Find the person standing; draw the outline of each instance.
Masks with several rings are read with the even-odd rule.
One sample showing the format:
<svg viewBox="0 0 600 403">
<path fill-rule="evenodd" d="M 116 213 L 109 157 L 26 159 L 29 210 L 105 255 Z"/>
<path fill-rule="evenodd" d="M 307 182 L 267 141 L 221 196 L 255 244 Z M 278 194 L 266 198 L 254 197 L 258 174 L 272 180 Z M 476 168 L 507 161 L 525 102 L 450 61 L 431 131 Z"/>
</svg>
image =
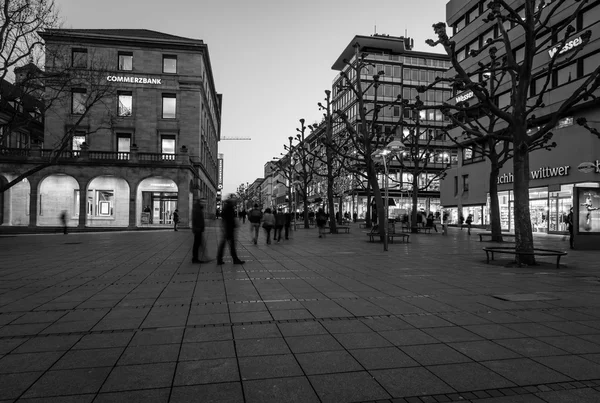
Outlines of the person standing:
<svg viewBox="0 0 600 403">
<path fill-rule="evenodd" d="M 471 214 L 469 214 L 466 220 L 467 227 L 468 231 L 468 235 L 472 234 L 471 233 L 471 225 L 473 221 L 473 215 Z"/>
<path fill-rule="evenodd" d="M 255 203 L 252 210 L 248 214 L 248 219 L 250 223 L 250 229 L 253 236 L 253 242 L 256 246 L 257 243 L 260 226 L 263 214 L 259 208 L 258 204 Z"/>
<path fill-rule="evenodd" d="M 288 212 L 286 213 L 285 214 L 285 222 L 284 226 L 285 230 L 285 239 L 288 240 L 289 238 L 289 233 L 291 225 L 292 219 L 292 214 L 294 213 Z"/>
<path fill-rule="evenodd" d="M 281 238 L 283 230 L 285 223 L 285 216 L 282 210 L 281 209 L 277 209 L 275 216 L 275 226 L 274 239 L 278 244 L 281 240 Z"/>
<path fill-rule="evenodd" d="M 172 216 L 174 225 L 174 231 L 178 231 L 177 227 L 179 222 L 179 216 L 178 209 L 175 209 Z"/>
<path fill-rule="evenodd" d="M 319 238 L 324 238 L 326 235 L 325 230 L 325 226 L 327 221 L 327 217 L 323 209 L 324 208 L 319 208 L 319 209 L 316 216 L 316 223 L 318 228 Z"/>
<path fill-rule="evenodd" d="M 426 227 L 432 228 L 436 231 L 434 232 L 438 232 L 437 227 L 434 221 L 434 216 L 432 212 L 430 212 L 426 220 Z"/>
<path fill-rule="evenodd" d="M 264 213 L 262 220 L 263 221 L 262 225 L 265 230 L 266 234 L 266 244 L 271 244 L 271 231 L 274 227 L 276 223 L 274 215 L 271 213 L 271 209 L 267 208 Z"/>
<path fill-rule="evenodd" d="M 63 229 L 63 234 L 68 234 L 67 223 L 67 210 L 62 210 L 60 217 L 61 222 Z"/>
<path fill-rule="evenodd" d="M 192 251 L 192 263 L 208 263 L 212 259 L 205 258 L 206 246 L 204 238 L 205 223 L 204 214 L 204 205 L 205 201 L 198 199 L 196 199 L 193 206 L 192 213 L 192 231 L 194 235 L 194 241 Z M 202 259 L 199 259 L 199 251 L 202 247 Z"/>
<path fill-rule="evenodd" d="M 223 255 L 226 242 L 229 244 L 230 252 L 232 256 L 234 264 L 243 264 L 246 262 L 238 258 L 235 246 L 235 231 L 237 224 L 235 214 L 235 205 L 236 203 L 233 195 L 230 195 L 228 199 L 224 202 L 224 207 L 221 213 L 223 229 L 223 236 L 219 245 L 217 256 L 217 265 L 223 265 Z"/>
<path fill-rule="evenodd" d="M 574 232 L 573 211 L 573 207 L 571 207 L 568 215 L 566 221 L 569 234 L 569 239 L 570 249 L 575 249 L 574 246 Z"/>
</svg>

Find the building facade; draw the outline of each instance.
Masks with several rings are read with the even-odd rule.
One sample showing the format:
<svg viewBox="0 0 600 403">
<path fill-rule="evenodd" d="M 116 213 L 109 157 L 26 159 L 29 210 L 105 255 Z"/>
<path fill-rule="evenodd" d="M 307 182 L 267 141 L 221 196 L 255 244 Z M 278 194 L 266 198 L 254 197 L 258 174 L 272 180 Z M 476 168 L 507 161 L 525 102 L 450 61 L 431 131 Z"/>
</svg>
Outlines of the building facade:
<svg viewBox="0 0 600 403">
<path fill-rule="evenodd" d="M 570 209 L 575 206 L 578 195 L 578 188 L 598 188 L 600 181 L 600 140 L 575 123 L 581 116 L 595 122 L 600 111 L 596 102 L 590 101 L 577 105 L 553 130 L 552 142 L 556 142 L 556 147 L 550 150 L 538 150 L 530 153 L 530 186 L 529 193 L 532 227 L 535 232 L 552 233 L 565 233 L 567 229 L 566 219 Z M 574 24 L 575 30 L 571 37 L 577 42 L 578 52 L 572 57 L 571 48 L 564 51 L 555 47 L 559 41 L 556 30 L 545 47 L 534 56 L 534 79 L 530 93 L 534 96 L 538 94 L 541 84 L 548 77 L 546 67 L 557 50 L 563 53 L 556 60 L 556 67 L 551 74 L 548 90 L 543 96 L 544 106 L 535 112 L 540 125 L 574 92 L 600 63 L 600 1 L 593 1 L 583 9 Z M 490 163 L 476 148 L 467 146 L 462 151 L 457 161 L 441 184 L 442 205 L 451 213 L 451 221 L 458 222 L 460 216 L 466 217 L 472 213 L 475 225 L 489 225 L 489 181 Z M 496 38 L 499 33 L 493 22 L 484 21 L 485 1 L 473 1 L 452 0 L 447 5 L 447 20 L 452 32 L 461 65 L 467 72 L 477 69 L 478 63 L 490 61 L 486 51 L 477 56 L 469 56 L 469 50 L 481 47 L 488 38 Z M 503 230 L 514 230 L 512 159 L 502 166 L 498 180 L 501 225 Z M 517 62 L 522 59 L 524 53 L 522 31 L 508 22 L 506 26 Z M 579 2 L 567 1 L 550 21 L 550 27 L 573 14 Z M 499 95 L 497 101 L 499 106 L 507 105 L 510 90 L 507 86 L 506 92 Z M 507 2 L 520 13 L 524 13 L 523 0 Z M 589 41 L 579 40 L 586 31 L 592 32 Z M 600 207 L 600 196 L 594 202 L 596 207 Z M 462 93 L 453 93 L 457 97 L 470 95 Z M 530 127 L 531 132 L 538 127 Z"/>
<path fill-rule="evenodd" d="M 170 226 L 176 208 L 184 227 L 189 223 L 193 197 L 206 198 L 208 215 L 215 213 L 219 174 L 217 147 L 220 136 L 222 97 L 216 91 L 207 45 L 202 41 L 145 30 L 115 29 L 61 29 L 42 32 L 46 51 L 46 96 L 54 100 L 45 112 L 44 141 L 33 144 L 23 153 L 7 147 L 0 160 L 0 177 L 10 180 L 21 172 L 44 163 L 57 156 L 53 164 L 30 176 L 5 194 L 3 226 L 21 226 L 38 227 L 59 225 L 61 212 L 66 210 L 69 226 L 79 227 L 126 228 Z M 66 73 L 75 78 L 57 85 L 52 79 Z M 27 195 L 25 203 L 18 202 L 18 196 Z"/>
<path fill-rule="evenodd" d="M 331 68 L 337 71 L 344 71 L 352 80 L 356 80 L 352 70 L 344 61 L 352 63 L 356 60 L 356 45 L 358 44 L 360 57 L 372 65 L 363 71 L 360 77 L 364 88 L 373 82 L 373 75 L 383 71 L 379 78 L 380 85 L 376 88 L 372 87 L 362 96 L 368 109 L 372 109 L 376 97 L 378 103 L 389 103 L 394 101 L 400 96 L 411 103 L 415 102 L 418 95 L 425 105 L 439 103 L 450 96 L 450 88 L 442 82 L 422 95 L 417 92 L 417 86 L 430 84 L 439 76 L 443 76 L 450 65 L 448 57 L 444 54 L 413 51 L 413 40 L 409 38 L 375 34 L 371 36 L 356 35 L 342 52 Z M 410 148 L 412 140 L 414 149 L 420 147 L 429 151 L 422 156 L 427 160 L 427 169 L 418 172 L 420 188 L 413 189 L 414 162 L 405 153 L 401 163 L 391 162 L 389 170 L 389 195 L 395 202 L 390 204 L 390 217 L 396 217 L 408 214 L 412 207 L 412 195 L 416 190 L 418 199 L 418 209 L 436 213 L 440 207 L 439 179 L 435 179 L 456 157 L 457 152 L 454 144 L 445 137 L 443 126 L 448 124 L 440 111 L 432 111 L 421 110 L 415 121 L 412 111 L 406 110 L 399 104 L 381 110 L 377 123 L 386 136 L 392 134 Z M 344 78 L 340 74 L 333 81 L 332 96 L 333 109 L 345 112 L 352 124 L 358 125 L 360 120 L 357 96 L 344 85 Z M 366 180 L 355 181 L 349 180 L 350 185 L 343 200 L 343 211 L 355 211 L 359 218 L 365 218 L 367 207 Z M 343 125 L 334 125 L 334 136 L 346 129 Z M 382 172 L 380 181 L 382 192 L 384 189 L 384 175 Z M 419 135 L 409 135 L 410 131 Z"/>
</svg>

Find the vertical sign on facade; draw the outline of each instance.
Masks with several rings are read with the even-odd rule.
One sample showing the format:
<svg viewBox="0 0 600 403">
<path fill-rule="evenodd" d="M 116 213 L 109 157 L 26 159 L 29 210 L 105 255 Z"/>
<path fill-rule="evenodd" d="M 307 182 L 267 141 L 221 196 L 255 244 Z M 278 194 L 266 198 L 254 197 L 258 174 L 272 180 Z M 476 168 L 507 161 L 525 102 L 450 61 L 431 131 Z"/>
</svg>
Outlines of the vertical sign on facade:
<svg viewBox="0 0 600 403">
<path fill-rule="evenodd" d="M 218 188 L 220 191 L 223 187 L 223 154 L 218 154 Z"/>
</svg>

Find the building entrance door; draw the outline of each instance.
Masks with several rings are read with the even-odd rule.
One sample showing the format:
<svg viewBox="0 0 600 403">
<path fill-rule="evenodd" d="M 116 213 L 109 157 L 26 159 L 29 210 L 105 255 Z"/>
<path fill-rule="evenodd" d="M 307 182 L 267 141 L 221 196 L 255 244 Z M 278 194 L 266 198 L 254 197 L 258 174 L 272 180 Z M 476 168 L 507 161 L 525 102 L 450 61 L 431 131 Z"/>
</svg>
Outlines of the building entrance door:
<svg viewBox="0 0 600 403">
<path fill-rule="evenodd" d="M 177 209 L 177 193 L 156 193 L 156 192 L 152 194 L 153 210 L 153 222 L 160 224 L 165 224 L 169 225 L 172 224 L 172 218 L 174 210 Z"/>
</svg>

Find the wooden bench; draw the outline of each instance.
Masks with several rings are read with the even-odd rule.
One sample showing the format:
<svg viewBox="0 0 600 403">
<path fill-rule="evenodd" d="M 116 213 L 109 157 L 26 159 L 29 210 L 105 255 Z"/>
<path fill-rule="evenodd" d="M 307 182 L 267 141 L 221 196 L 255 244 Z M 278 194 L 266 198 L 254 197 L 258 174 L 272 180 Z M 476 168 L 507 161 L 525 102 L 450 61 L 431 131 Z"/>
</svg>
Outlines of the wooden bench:
<svg viewBox="0 0 600 403">
<path fill-rule="evenodd" d="M 549 256 L 556 257 L 556 265 L 559 269 L 560 261 L 560 257 L 567 255 L 567 251 L 561 251 L 548 249 L 534 248 L 533 251 L 525 252 L 526 251 L 521 252 L 517 251 L 514 247 L 486 247 L 482 249 L 486 252 L 486 262 L 488 265 L 490 260 L 494 260 L 494 254 L 496 253 L 517 255 L 536 256 Z"/>
<path fill-rule="evenodd" d="M 405 232 L 411 232 L 415 229 L 417 233 L 423 232 L 429 234 L 430 234 L 433 227 L 420 227 L 422 226 L 412 227 L 402 225 L 402 231 Z"/>
<path fill-rule="evenodd" d="M 388 242 L 392 243 L 394 242 L 394 238 L 399 238 L 404 242 L 408 243 L 410 235 L 405 233 L 398 233 L 390 232 L 387 234 L 388 240 Z M 374 242 L 376 237 L 380 237 L 379 231 L 376 225 L 372 230 L 368 232 L 364 232 L 369 238 L 369 242 Z"/>
<path fill-rule="evenodd" d="M 342 231 L 346 232 L 344 233 L 349 233 L 350 229 L 350 227 L 348 226 L 340 225 L 336 225 L 336 229 L 339 234 Z"/>
<path fill-rule="evenodd" d="M 490 240 L 491 242 L 492 234 L 491 232 L 481 232 L 483 233 L 478 233 L 480 240 L 480 242 L 483 242 L 485 240 L 482 238 L 489 238 L 489 242 Z M 515 238 L 515 234 L 511 233 L 503 233 L 500 235 L 504 238 Z"/>
</svg>

